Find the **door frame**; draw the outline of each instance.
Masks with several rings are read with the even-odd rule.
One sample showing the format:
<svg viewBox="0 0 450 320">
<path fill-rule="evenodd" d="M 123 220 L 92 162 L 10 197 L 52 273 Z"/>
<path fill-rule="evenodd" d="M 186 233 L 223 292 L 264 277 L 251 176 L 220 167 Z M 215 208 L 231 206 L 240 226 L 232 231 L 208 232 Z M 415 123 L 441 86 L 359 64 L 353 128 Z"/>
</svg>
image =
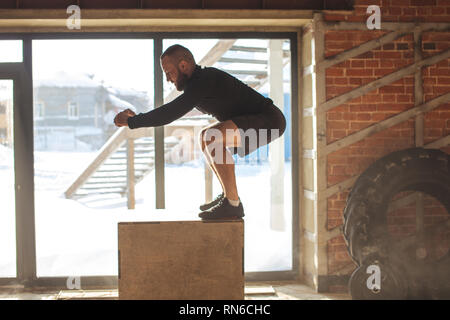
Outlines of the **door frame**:
<svg viewBox="0 0 450 320">
<path fill-rule="evenodd" d="M 36 258 L 34 204 L 34 177 L 33 134 L 33 123 L 31 61 L 31 39 L 26 36 L 21 38 L 23 43 L 23 61 L 16 63 L 0 63 L 0 79 L 5 80 L 13 80 L 13 129 L 15 192 L 16 241 L 16 278 L 0 278 L 0 284 L 22 284 L 26 286 L 30 285 L 36 277 Z"/>
</svg>

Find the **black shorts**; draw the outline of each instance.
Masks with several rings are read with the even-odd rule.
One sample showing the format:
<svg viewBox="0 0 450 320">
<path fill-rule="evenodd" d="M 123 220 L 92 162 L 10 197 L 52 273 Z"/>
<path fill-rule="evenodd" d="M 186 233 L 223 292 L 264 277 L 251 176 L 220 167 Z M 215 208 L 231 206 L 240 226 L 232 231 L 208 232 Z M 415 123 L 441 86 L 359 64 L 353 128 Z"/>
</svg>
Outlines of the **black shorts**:
<svg viewBox="0 0 450 320">
<path fill-rule="evenodd" d="M 232 154 L 238 154 L 241 158 L 253 152 L 260 147 L 265 145 L 283 135 L 286 128 L 286 120 L 280 109 L 274 105 L 269 106 L 264 108 L 261 113 L 253 114 L 247 114 L 233 117 L 229 120 L 232 120 L 240 130 L 242 146 L 230 148 L 229 149 Z"/>
</svg>

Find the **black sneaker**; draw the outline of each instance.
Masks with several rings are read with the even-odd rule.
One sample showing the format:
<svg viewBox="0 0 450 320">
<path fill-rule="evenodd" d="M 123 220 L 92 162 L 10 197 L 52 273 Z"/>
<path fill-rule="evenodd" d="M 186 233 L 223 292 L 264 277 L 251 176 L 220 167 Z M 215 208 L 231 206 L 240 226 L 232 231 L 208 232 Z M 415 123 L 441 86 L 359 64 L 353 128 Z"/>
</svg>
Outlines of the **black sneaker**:
<svg viewBox="0 0 450 320">
<path fill-rule="evenodd" d="M 217 205 L 214 206 L 209 209 L 199 213 L 199 217 L 204 220 L 225 219 L 240 219 L 244 217 L 244 211 L 243 206 L 241 201 L 238 206 L 232 206 L 226 198 L 222 198 Z"/>
<path fill-rule="evenodd" d="M 199 207 L 201 211 L 204 211 L 209 209 L 214 206 L 218 204 L 220 200 L 224 198 L 224 194 L 223 192 L 217 196 L 213 201 L 204 204 Z"/>
</svg>

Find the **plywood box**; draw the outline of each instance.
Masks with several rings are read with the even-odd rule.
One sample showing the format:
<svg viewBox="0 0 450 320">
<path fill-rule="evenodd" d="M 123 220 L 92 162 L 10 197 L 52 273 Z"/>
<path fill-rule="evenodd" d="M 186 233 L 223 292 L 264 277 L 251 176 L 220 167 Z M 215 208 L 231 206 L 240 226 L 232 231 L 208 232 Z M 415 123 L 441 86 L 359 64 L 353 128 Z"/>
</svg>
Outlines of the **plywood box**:
<svg viewBox="0 0 450 320">
<path fill-rule="evenodd" d="M 168 299 L 175 300 L 179 299 L 190 300 L 222 299 L 226 300 L 237 299 L 244 299 L 244 220 L 228 221 L 194 221 L 129 222 L 118 223 L 119 257 L 119 299 Z"/>
</svg>

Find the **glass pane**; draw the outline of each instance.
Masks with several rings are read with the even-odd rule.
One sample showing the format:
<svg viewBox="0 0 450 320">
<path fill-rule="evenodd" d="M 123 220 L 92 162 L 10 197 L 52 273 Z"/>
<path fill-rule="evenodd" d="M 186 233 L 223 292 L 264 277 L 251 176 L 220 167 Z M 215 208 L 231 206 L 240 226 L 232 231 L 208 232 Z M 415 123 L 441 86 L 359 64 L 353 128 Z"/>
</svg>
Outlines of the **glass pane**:
<svg viewBox="0 0 450 320">
<path fill-rule="evenodd" d="M 16 277 L 16 249 L 15 204 L 15 179 L 14 175 L 13 118 L 13 80 L 0 80 L 0 197 L 2 205 L 2 209 L 0 215 L 0 278 L 5 277 Z"/>
<path fill-rule="evenodd" d="M 0 63 L 21 62 L 23 61 L 22 40 L 0 40 Z"/>
<path fill-rule="evenodd" d="M 290 106 L 291 97 L 290 70 L 290 41 L 281 39 L 170 39 L 163 42 L 163 50 L 174 44 L 180 44 L 191 50 L 197 63 L 202 66 L 219 68 L 237 78 L 264 96 L 272 99 L 277 107 L 282 110 L 287 122 L 287 129 L 282 137 L 242 158 L 234 154 L 237 189 L 245 210 L 245 272 L 292 270 L 292 190 Z M 166 207 L 170 209 L 189 210 L 199 213 L 198 206 L 206 201 L 206 193 L 211 199 L 222 192 L 221 183 L 209 168 L 199 147 L 198 134 L 201 129 L 217 120 L 195 108 L 193 110 L 165 127 L 166 151 L 165 183 L 166 187 Z M 177 91 L 173 84 L 164 81 L 164 95 L 166 104 L 181 93 Z"/>
<path fill-rule="evenodd" d="M 121 110 L 132 109 L 137 113 L 146 112 L 153 108 L 153 40 L 120 39 L 114 40 L 33 40 L 35 184 L 37 276 L 117 275 L 117 222 L 127 218 L 138 216 L 140 212 L 149 213 L 154 206 L 154 190 L 153 153 L 153 130 L 139 131 L 141 135 L 136 139 L 135 174 L 136 182 L 135 194 L 136 210 L 128 210 L 127 195 L 127 164 L 126 152 L 128 128 L 117 128 L 113 123 L 114 116 Z M 119 146 L 116 152 L 102 154 L 101 150 L 108 150 L 112 146 Z"/>
</svg>

